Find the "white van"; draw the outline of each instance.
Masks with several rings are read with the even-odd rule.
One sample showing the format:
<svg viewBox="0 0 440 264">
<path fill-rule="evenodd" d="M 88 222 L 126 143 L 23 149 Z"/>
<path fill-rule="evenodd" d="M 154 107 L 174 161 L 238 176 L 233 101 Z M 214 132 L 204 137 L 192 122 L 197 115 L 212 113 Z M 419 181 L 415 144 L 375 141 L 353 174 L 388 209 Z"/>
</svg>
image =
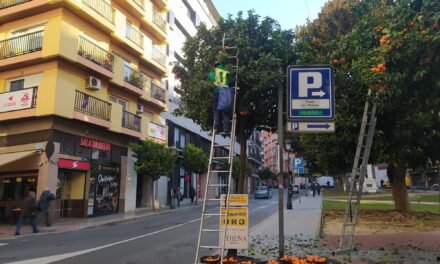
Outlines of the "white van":
<svg viewBox="0 0 440 264">
<path fill-rule="evenodd" d="M 334 178 L 331 176 L 321 176 L 317 178 L 317 182 L 319 183 L 322 188 L 334 188 Z"/>
</svg>

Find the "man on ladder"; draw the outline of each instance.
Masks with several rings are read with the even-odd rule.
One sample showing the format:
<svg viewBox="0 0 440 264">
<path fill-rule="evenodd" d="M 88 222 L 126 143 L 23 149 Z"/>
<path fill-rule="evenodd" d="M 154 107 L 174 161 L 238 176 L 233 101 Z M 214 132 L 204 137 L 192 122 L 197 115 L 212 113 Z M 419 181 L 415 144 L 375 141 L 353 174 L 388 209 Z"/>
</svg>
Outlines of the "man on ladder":
<svg viewBox="0 0 440 264">
<path fill-rule="evenodd" d="M 231 120 L 233 108 L 234 93 L 234 89 L 231 88 L 232 80 L 229 70 L 224 66 L 217 61 L 214 66 L 214 71 L 209 73 L 208 79 L 213 82 L 215 86 L 213 93 L 214 97 L 213 102 L 213 106 L 214 128 L 218 134 L 225 136 L 230 134 L 231 130 Z"/>
</svg>

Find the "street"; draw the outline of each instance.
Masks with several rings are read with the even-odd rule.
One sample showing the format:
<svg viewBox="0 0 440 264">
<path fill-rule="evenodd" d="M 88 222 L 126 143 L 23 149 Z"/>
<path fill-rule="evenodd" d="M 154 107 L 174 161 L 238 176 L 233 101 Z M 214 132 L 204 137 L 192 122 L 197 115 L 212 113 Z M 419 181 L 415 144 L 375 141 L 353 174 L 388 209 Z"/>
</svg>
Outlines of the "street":
<svg viewBox="0 0 440 264">
<path fill-rule="evenodd" d="M 194 261 L 199 225 L 201 203 L 196 207 L 190 206 L 170 211 L 166 213 L 154 215 L 140 219 L 101 226 L 72 232 L 51 234 L 50 233 L 25 236 L 7 240 L 0 241 L 0 263 L 95 263 L 128 263 L 132 264 L 139 263 L 190 263 Z M 273 198 L 268 200 L 264 199 L 255 200 L 253 198 L 249 200 L 249 211 L 250 231 L 270 216 L 277 212 L 277 189 L 273 193 Z M 207 220 L 213 229 L 218 220 L 211 218 Z M 210 207 L 208 212 L 218 212 L 218 207 Z"/>
</svg>

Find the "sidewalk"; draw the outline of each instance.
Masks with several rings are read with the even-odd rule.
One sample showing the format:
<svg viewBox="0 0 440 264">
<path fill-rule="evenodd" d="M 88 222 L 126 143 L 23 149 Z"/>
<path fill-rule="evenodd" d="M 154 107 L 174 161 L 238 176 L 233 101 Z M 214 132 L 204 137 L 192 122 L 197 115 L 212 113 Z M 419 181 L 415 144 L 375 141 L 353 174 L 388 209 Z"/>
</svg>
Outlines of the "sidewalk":
<svg viewBox="0 0 440 264">
<path fill-rule="evenodd" d="M 87 218 L 78 218 L 60 219 L 51 226 L 49 227 L 40 224 L 38 227 L 41 233 L 33 234 L 30 225 L 23 225 L 20 230 L 21 236 L 14 236 L 15 230 L 15 225 L 0 225 L 0 240 L 11 239 L 28 235 L 35 235 L 49 233 L 60 233 L 85 229 L 91 227 L 98 226 L 130 220 L 134 220 L 145 217 L 149 215 L 169 213 L 169 212 L 186 208 L 191 208 L 190 199 L 185 199 L 181 202 L 180 207 L 176 207 L 175 209 L 171 209 L 167 206 L 162 207 L 154 212 L 153 213 L 152 208 L 139 208 L 134 211 L 119 213 L 103 216 Z M 197 205 L 199 205 L 204 201 L 199 200 Z"/>
<path fill-rule="evenodd" d="M 303 253 L 305 249 L 313 247 L 318 238 L 321 224 L 322 198 L 322 193 L 321 196 L 314 196 L 310 195 L 306 197 L 302 195 L 300 204 L 297 195 L 294 195 L 294 199 L 292 203 L 294 209 L 290 210 L 286 210 L 286 199 L 284 199 L 284 245 L 286 249 L 285 253 L 286 255 L 292 252 L 299 253 Z M 271 256 L 274 257 L 278 256 L 279 229 L 278 220 L 278 211 L 263 222 L 255 226 L 249 230 L 249 254 L 253 254 L 258 257 L 266 258 Z M 265 254 L 263 256 L 258 254 Z"/>
</svg>

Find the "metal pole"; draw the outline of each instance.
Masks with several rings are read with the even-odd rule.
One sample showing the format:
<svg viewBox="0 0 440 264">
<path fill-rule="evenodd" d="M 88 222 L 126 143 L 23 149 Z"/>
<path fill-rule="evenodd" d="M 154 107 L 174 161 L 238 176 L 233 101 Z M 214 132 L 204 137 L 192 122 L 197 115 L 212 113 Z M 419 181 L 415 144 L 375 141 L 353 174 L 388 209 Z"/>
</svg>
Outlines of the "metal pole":
<svg viewBox="0 0 440 264">
<path fill-rule="evenodd" d="M 279 146 L 278 151 L 279 151 L 278 160 L 279 167 L 278 182 L 278 199 L 279 221 L 279 256 L 281 259 L 284 255 L 284 218 L 283 195 L 283 138 L 283 86 L 281 81 L 278 90 L 278 142 Z"/>
</svg>

